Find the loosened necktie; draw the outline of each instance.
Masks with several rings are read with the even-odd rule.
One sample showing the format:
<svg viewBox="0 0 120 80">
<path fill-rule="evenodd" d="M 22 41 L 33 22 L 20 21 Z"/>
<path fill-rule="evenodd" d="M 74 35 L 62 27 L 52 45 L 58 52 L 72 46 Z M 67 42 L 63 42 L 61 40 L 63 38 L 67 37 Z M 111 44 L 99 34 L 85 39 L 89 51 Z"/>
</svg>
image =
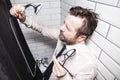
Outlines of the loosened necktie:
<svg viewBox="0 0 120 80">
<path fill-rule="evenodd" d="M 49 80 L 49 78 L 52 72 L 53 64 L 53 60 L 50 65 L 49 65 L 44 73 L 44 80 Z M 66 46 L 64 44 L 63 47 L 57 55 L 56 57 L 57 59 L 60 55 L 61 57 L 61 55 L 66 48 Z"/>
</svg>

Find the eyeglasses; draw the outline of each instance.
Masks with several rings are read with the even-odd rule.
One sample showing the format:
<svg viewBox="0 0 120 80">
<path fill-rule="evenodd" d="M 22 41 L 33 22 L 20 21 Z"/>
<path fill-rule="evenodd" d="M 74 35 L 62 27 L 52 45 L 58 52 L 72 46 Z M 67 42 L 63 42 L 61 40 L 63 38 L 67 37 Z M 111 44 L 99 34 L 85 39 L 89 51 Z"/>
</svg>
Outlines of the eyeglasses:
<svg viewBox="0 0 120 80">
<path fill-rule="evenodd" d="M 76 49 L 72 49 L 70 50 L 65 53 L 61 55 L 61 59 L 63 56 L 63 64 L 60 64 L 70 75 L 72 78 L 73 76 L 66 67 L 64 67 L 65 62 L 71 57 L 75 55 L 76 53 Z"/>
<path fill-rule="evenodd" d="M 63 58 L 63 64 L 62 65 L 66 64 L 65 63 L 68 59 L 76 54 L 75 51 L 76 53 L 76 49 L 72 49 L 70 50 L 65 53 L 61 55 L 61 58 Z"/>
</svg>

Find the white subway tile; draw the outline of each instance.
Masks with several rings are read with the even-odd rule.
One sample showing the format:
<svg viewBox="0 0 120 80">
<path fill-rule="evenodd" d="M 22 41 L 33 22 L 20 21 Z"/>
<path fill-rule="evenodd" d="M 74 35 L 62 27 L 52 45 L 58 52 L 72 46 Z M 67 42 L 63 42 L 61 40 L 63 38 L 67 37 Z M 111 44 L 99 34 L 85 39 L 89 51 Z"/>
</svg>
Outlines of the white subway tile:
<svg viewBox="0 0 120 80">
<path fill-rule="evenodd" d="M 28 28 L 25 29 L 21 31 L 25 34 L 23 35 L 28 34 L 29 34 L 33 32 L 33 30 Z"/>
<path fill-rule="evenodd" d="M 120 79 L 120 66 L 117 64 L 115 64 L 117 63 L 113 61 L 110 57 L 106 55 L 107 54 L 103 52 L 101 55 L 100 59 L 105 66 L 118 78 Z M 108 77 L 110 77 L 109 75 Z M 109 79 L 108 78 L 108 80 L 109 80 Z"/>
<path fill-rule="evenodd" d="M 67 11 L 67 13 L 72 6 L 66 3 L 62 2 L 61 4 L 61 8 Z"/>
<path fill-rule="evenodd" d="M 30 49 L 33 53 L 34 52 L 38 50 L 37 47 L 30 47 Z"/>
<path fill-rule="evenodd" d="M 118 7 L 120 7 L 120 0 L 119 0 Z"/>
<path fill-rule="evenodd" d="M 100 54 L 101 50 L 97 45 L 96 47 L 96 43 L 95 45 L 92 41 L 89 40 L 89 42 L 87 44 L 90 49 L 94 55 L 98 58 Z"/>
<path fill-rule="evenodd" d="M 61 15 L 61 25 L 64 23 L 65 17 L 64 15 Z"/>
<path fill-rule="evenodd" d="M 38 2 L 48 2 L 53 0 L 38 0 Z"/>
<path fill-rule="evenodd" d="M 60 8 L 50 8 L 48 9 L 41 9 L 41 11 L 37 14 L 40 15 L 47 15 L 56 14 L 60 14 Z"/>
<path fill-rule="evenodd" d="M 26 3 L 26 1 L 24 0 L 14 0 L 14 2 L 19 4 L 24 3 Z"/>
<path fill-rule="evenodd" d="M 40 15 L 42 16 L 38 15 L 33 17 L 35 21 L 39 23 L 39 22 L 43 21 L 47 21 L 52 19 L 51 18 L 50 15 Z"/>
<path fill-rule="evenodd" d="M 120 64 L 120 48 L 117 47 L 113 44 L 107 40 L 97 33 L 95 32 L 91 38 L 92 40 L 93 41 L 102 49 L 110 56 L 117 62 Z"/>
<path fill-rule="evenodd" d="M 120 19 L 120 9 L 116 7 L 109 6 L 100 4 L 99 3 L 96 7 L 96 11 L 100 16 L 101 19 L 104 20 L 109 23 L 120 28 L 120 21 L 119 23 Z"/>
<path fill-rule="evenodd" d="M 99 61 L 98 60 L 97 64 L 99 72 L 103 75 L 106 80 L 114 80 L 115 76 L 114 77 L 112 73 L 111 75 L 111 72 Z M 99 80 L 100 80 L 100 79 L 99 78 Z"/>
<path fill-rule="evenodd" d="M 37 37 L 39 37 L 39 35 L 35 35 L 34 33 L 27 33 L 29 34 L 24 34 L 25 38 L 28 39 L 33 39 Z"/>
<path fill-rule="evenodd" d="M 57 15 L 51 15 L 51 20 L 60 20 L 61 18 L 60 14 L 55 14 Z"/>
<path fill-rule="evenodd" d="M 99 71 L 96 78 L 98 79 L 96 80 L 105 80 L 105 79 L 100 73 Z"/>
<path fill-rule="evenodd" d="M 55 1 L 57 2 L 50 2 L 50 6 L 52 9 L 52 7 L 56 8 L 60 8 L 60 1 Z"/>
<path fill-rule="evenodd" d="M 59 0 L 48 0 L 51 1 L 61 1 Z"/>
<path fill-rule="evenodd" d="M 10 0 L 10 1 L 13 5 L 15 3 L 14 0 Z"/>
<path fill-rule="evenodd" d="M 32 17 L 37 15 L 34 13 L 34 9 L 32 8 L 30 9 L 26 9 L 25 11 L 27 16 Z M 40 13 L 40 12 L 39 11 L 39 13 Z"/>
<path fill-rule="evenodd" d="M 37 2 L 37 0 L 14 0 L 14 2 L 19 4 L 24 3 L 30 3 Z"/>
<path fill-rule="evenodd" d="M 112 5 L 116 6 L 118 1 L 119 0 L 90 0 L 88 1 L 93 1 L 102 3 Z"/>
<path fill-rule="evenodd" d="M 98 22 L 98 27 L 97 25 L 96 31 L 98 32 L 105 37 L 106 37 L 107 32 L 108 32 L 110 24 L 109 26 L 109 24 L 104 22 L 100 20 Z"/>
<path fill-rule="evenodd" d="M 86 8 L 93 9 L 95 8 L 95 3 L 85 0 L 75 0 L 75 5 L 78 5 Z"/>
<path fill-rule="evenodd" d="M 63 9 L 61 9 L 61 16 L 67 16 L 68 15 L 68 11 L 67 11 Z"/>
<path fill-rule="evenodd" d="M 62 0 L 62 1 L 71 5 L 75 5 L 75 0 Z"/>
<path fill-rule="evenodd" d="M 120 47 L 120 39 L 119 35 L 120 33 L 120 29 L 116 28 L 113 26 L 112 25 L 108 34 L 107 38 L 118 46 Z"/>
<path fill-rule="evenodd" d="M 50 2 L 39 2 L 40 5 L 41 3 L 41 9 L 48 8 L 50 8 Z"/>
<path fill-rule="evenodd" d="M 27 39 L 27 43 L 30 44 L 31 43 L 35 43 L 35 40 L 33 39 Z"/>
</svg>

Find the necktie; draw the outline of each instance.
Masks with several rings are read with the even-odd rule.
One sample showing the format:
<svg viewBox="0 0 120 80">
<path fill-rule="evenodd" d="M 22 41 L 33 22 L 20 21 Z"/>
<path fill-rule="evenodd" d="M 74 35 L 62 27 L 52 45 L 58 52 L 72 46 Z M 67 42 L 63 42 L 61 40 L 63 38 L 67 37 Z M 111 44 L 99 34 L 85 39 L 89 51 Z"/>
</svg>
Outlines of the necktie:
<svg viewBox="0 0 120 80">
<path fill-rule="evenodd" d="M 66 47 L 64 44 L 63 47 L 59 53 L 57 54 L 56 58 L 57 58 L 62 55 L 63 51 L 67 48 Z"/>
<path fill-rule="evenodd" d="M 49 78 L 52 72 L 53 64 L 53 60 L 50 65 L 48 67 L 44 73 L 44 80 L 49 80 Z M 56 57 L 57 59 L 60 55 L 61 57 L 62 52 L 66 49 L 66 46 L 64 44 L 63 47 L 57 55 Z"/>
</svg>

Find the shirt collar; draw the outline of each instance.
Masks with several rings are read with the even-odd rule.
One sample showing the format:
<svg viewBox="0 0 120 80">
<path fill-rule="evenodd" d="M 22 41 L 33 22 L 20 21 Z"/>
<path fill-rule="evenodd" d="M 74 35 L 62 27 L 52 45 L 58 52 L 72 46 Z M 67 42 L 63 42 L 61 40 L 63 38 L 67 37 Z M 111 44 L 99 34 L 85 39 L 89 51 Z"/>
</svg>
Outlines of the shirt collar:
<svg viewBox="0 0 120 80">
<path fill-rule="evenodd" d="M 85 46 L 85 41 L 83 41 L 77 44 L 71 45 L 66 45 L 66 49 L 67 51 L 73 49 L 79 49 L 83 47 L 84 44 Z"/>
</svg>

